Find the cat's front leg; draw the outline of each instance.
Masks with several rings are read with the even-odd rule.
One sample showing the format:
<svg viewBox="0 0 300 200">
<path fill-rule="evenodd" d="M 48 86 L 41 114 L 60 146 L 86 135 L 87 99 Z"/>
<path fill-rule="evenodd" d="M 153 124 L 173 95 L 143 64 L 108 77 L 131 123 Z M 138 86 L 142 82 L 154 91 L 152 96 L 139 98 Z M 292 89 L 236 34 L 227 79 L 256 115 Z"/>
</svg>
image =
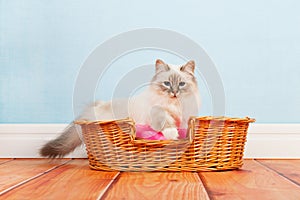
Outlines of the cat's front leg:
<svg viewBox="0 0 300 200">
<path fill-rule="evenodd" d="M 152 108 L 151 113 L 151 126 L 155 131 L 159 131 L 163 133 L 163 134 L 166 139 L 177 140 L 179 135 L 175 123 L 175 121 L 171 115 L 161 107 L 160 106 L 156 106 Z"/>
<path fill-rule="evenodd" d="M 165 128 L 166 120 L 166 113 L 163 108 L 162 108 L 159 106 L 154 106 L 151 110 L 150 114 L 151 118 L 151 124 L 150 124 L 153 129 L 158 132 L 163 130 L 164 126 Z"/>
</svg>

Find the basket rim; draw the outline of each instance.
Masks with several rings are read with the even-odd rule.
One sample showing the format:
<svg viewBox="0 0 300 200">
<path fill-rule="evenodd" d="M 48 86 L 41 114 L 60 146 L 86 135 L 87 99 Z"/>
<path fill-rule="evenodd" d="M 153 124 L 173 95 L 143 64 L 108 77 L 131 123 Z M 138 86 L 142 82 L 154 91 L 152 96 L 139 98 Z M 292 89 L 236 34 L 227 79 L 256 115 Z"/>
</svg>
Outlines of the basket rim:
<svg viewBox="0 0 300 200">
<path fill-rule="evenodd" d="M 134 124 L 134 120 L 130 118 L 122 118 L 124 119 L 119 119 L 103 120 L 90 120 L 92 121 L 84 120 L 78 120 L 72 121 L 76 124 L 81 125 L 98 124 L 103 124 L 116 123 L 120 122 L 121 123 L 126 122 L 130 122 Z"/>
<path fill-rule="evenodd" d="M 246 117 L 242 118 L 238 117 L 234 117 L 218 116 L 193 116 L 189 118 L 191 119 L 205 121 L 218 121 L 239 122 L 245 122 L 252 123 L 256 121 L 254 118 Z"/>
<path fill-rule="evenodd" d="M 246 117 L 242 118 L 236 117 L 216 116 L 191 116 L 190 119 L 204 121 L 217 121 L 236 122 L 245 122 L 252 123 L 256 121 L 254 118 Z M 135 124 L 134 120 L 131 118 L 124 118 L 122 119 L 101 120 L 90 120 L 92 121 L 84 120 L 75 120 L 74 123 L 80 125 L 99 124 L 103 124 L 116 123 L 121 122 L 119 123 L 128 122 L 133 123 L 133 125 Z"/>
</svg>

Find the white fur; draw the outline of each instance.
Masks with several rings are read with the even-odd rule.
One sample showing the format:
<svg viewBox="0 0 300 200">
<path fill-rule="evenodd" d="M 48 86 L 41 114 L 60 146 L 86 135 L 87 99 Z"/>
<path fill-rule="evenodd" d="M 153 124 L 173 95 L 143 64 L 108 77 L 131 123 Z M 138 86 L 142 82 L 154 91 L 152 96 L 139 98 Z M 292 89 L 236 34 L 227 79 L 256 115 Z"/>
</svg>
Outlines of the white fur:
<svg viewBox="0 0 300 200">
<path fill-rule="evenodd" d="M 197 85 L 195 85 L 190 89 L 192 90 L 190 94 L 181 95 L 176 98 L 172 98 L 168 95 L 159 93 L 155 88 L 150 85 L 145 91 L 138 95 L 127 99 L 117 99 L 110 102 L 103 102 L 99 101 L 88 107 L 79 118 L 86 120 L 103 120 L 120 119 L 128 117 L 132 118 L 137 124 L 147 124 L 152 126 L 154 130 L 161 131 L 167 139 L 177 139 L 178 135 L 176 128 L 187 128 L 187 125 L 189 117 L 197 115 L 200 105 L 200 97 Z M 179 66 L 168 66 L 172 69 L 164 74 L 163 73 L 161 78 L 175 72 L 181 75 L 186 82 L 190 81 L 186 75 L 179 70 Z M 177 127 L 177 123 L 178 119 L 180 122 L 180 127 Z"/>
<path fill-rule="evenodd" d="M 162 131 L 162 132 L 166 139 L 176 140 L 178 137 L 179 136 L 178 131 L 176 128 L 167 128 Z"/>
</svg>

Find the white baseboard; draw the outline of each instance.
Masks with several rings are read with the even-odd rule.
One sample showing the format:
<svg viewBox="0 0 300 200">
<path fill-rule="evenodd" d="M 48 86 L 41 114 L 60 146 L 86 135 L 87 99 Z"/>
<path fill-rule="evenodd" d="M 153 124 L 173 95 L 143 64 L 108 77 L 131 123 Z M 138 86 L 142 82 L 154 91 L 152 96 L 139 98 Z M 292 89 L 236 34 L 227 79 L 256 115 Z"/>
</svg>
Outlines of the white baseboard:
<svg viewBox="0 0 300 200">
<path fill-rule="evenodd" d="M 245 148 L 245 158 L 300 158 L 300 124 L 250 124 L 248 131 L 246 147 Z"/>
<path fill-rule="evenodd" d="M 245 150 L 245 158 L 300 158 L 300 124 L 251 124 L 248 131 L 248 135 Z M 65 124 L 0 124 L 0 158 L 35 158 L 39 157 L 38 150 L 44 143 L 56 137 L 67 125 Z M 67 157 L 79 158 L 86 157 L 86 155 L 84 147 L 80 147 Z"/>
<path fill-rule="evenodd" d="M 40 156 L 38 152 L 41 147 L 48 141 L 58 136 L 60 132 L 62 132 L 67 125 L 68 124 L 0 124 L 0 158 L 39 158 Z M 83 146 L 78 148 L 72 153 L 65 157 L 78 158 L 86 158 L 86 153 Z"/>
</svg>

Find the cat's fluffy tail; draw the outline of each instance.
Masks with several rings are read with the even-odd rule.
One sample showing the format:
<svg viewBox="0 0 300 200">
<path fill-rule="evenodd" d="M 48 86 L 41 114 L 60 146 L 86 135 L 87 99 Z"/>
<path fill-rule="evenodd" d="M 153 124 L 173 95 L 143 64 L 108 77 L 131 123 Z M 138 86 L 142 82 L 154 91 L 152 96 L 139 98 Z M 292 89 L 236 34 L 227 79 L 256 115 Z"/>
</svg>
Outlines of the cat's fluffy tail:
<svg viewBox="0 0 300 200">
<path fill-rule="evenodd" d="M 40 150 L 40 155 L 44 157 L 48 157 L 53 158 L 58 157 L 62 157 L 71 152 L 82 143 L 76 128 L 74 124 L 72 123 L 64 130 L 60 136 L 55 139 L 50 141 L 43 146 Z"/>
</svg>

